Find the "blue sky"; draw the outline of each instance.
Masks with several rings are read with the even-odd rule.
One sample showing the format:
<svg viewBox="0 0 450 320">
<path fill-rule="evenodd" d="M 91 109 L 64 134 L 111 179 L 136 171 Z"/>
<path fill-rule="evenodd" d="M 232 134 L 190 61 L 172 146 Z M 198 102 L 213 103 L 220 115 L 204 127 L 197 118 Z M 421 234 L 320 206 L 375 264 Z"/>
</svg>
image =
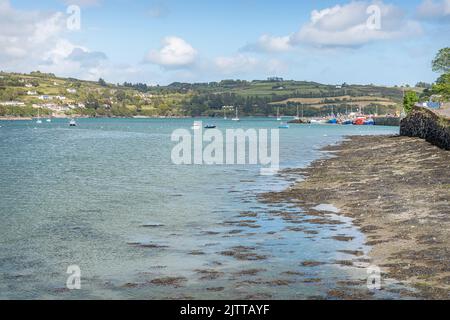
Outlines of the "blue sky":
<svg viewBox="0 0 450 320">
<path fill-rule="evenodd" d="M 431 60 L 440 48 L 449 46 L 450 22 L 450 0 L 320 1 L 229 0 L 225 1 L 199 0 L 184 1 L 172 0 L 141 1 L 137 0 L 47 0 L 42 1 L 0 0 L 0 70 L 26 72 L 37 70 L 86 79 L 104 78 L 109 82 L 121 82 L 125 81 L 166 84 L 175 81 L 200 82 L 232 78 L 249 80 L 277 76 L 289 79 L 318 81 L 323 83 L 400 84 L 414 84 L 419 81 L 432 82 L 438 76 L 431 71 Z M 69 5 L 77 5 L 80 9 L 80 29 L 67 30 L 67 20 L 75 15 L 66 13 Z"/>
</svg>

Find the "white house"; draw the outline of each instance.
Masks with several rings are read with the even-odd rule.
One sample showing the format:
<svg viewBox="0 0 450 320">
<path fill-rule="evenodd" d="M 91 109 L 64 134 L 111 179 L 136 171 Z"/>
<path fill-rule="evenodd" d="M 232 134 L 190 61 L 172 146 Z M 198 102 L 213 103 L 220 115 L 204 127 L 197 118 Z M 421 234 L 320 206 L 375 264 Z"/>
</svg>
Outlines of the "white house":
<svg viewBox="0 0 450 320">
<path fill-rule="evenodd" d="M 27 95 L 37 95 L 37 92 L 35 91 L 27 91 Z"/>
<path fill-rule="evenodd" d="M 28 83 L 24 85 L 26 86 L 24 87 L 31 88 L 33 87 L 33 85 Z"/>
<path fill-rule="evenodd" d="M 5 106 L 25 106 L 25 103 L 24 102 L 14 101 L 8 101 L 4 102 L 0 102 L 0 105 Z"/>
<path fill-rule="evenodd" d="M 65 90 L 68 91 L 66 92 L 73 94 L 77 93 L 77 90 L 72 88 L 69 88 Z"/>
</svg>

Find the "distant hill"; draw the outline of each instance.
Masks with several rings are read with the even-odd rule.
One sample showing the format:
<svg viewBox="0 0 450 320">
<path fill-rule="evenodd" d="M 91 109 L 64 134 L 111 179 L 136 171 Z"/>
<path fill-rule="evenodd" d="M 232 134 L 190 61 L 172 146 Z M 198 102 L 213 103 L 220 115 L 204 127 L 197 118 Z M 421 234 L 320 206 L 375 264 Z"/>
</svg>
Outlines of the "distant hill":
<svg viewBox="0 0 450 320">
<path fill-rule="evenodd" d="M 188 83 L 176 82 L 166 86 L 150 86 L 140 83 L 109 84 L 102 79 L 98 81 L 87 81 L 71 78 L 63 78 L 50 74 L 35 72 L 27 74 L 0 72 L 0 116 L 36 116 L 38 108 L 42 114 L 102 116 L 115 117 L 148 116 L 223 116 L 223 106 L 239 106 L 240 115 L 267 116 L 275 114 L 278 107 L 283 115 L 295 115 L 298 104 L 302 106 L 306 116 L 314 116 L 334 112 L 343 112 L 357 108 L 363 108 L 368 113 L 392 113 L 399 109 L 402 98 L 402 88 L 367 85 L 327 85 L 314 82 L 275 79 L 250 81 L 240 80 L 223 80 L 219 82 L 199 83 Z"/>
</svg>

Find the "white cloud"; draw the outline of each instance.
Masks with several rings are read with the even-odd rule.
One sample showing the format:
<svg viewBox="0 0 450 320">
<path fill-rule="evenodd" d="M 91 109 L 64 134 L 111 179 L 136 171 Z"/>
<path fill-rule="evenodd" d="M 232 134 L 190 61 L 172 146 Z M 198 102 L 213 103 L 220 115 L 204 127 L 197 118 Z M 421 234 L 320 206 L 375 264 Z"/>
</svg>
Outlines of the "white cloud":
<svg viewBox="0 0 450 320">
<path fill-rule="evenodd" d="M 296 44 L 304 43 L 322 47 L 350 47 L 361 46 L 374 41 L 396 39 L 404 37 L 419 35 L 422 31 L 420 25 L 414 21 L 406 19 L 403 11 L 398 7 L 378 1 L 369 2 L 365 1 L 356 1 L 343 5 L 339 5 L 321 10 L 315 10 L 311 13 L 310 22 L 300 28 L 298 32 L 291 37 L 291 43 Z M 379 9 L 380 15 L 380 28 L 375 28 L 369 23 L 373 12 L 366 11 L 372 5 Z"/>
<path fill-rule="evenodd" d="M 245 46 L 242 50 L 245 51 L 258 51 L 274 53 L 280 52 L 284 52 L 289 51 L 292 47 L 290 40 L 290 36 L 275 36 L 264 34 L 258 39 L 256 43 L 252 43 Z"/>
<path fill-rule="evenodd" d="M 90 79 L 101 66 L 105 64 L 106 56 L 99 52 L 93 52 L 87 48 L 73 43 L 66 38 L 68 31 L 66 27 L 66 15 L 61 12 L 45 13 L 37 11 L 18 10 L 12 7 L 8 0 L 0 0 L 0 69 L 7 71 L 28 72 L 34 70 L 40 70 L 44 72 L 52 72 L 64 76 L 70 76 Z"/>
<path fill-rule="evenodd" d="M 77 5 L 83 7 L 97 6 L 100 5 L 101 1 L 102 0 L 63 0 L 63 2 L 67 5 Z"/>
<path fill-rule="evenodd" d="M 227 57 L 219 57 L 215 58 L 214 62 L 216 67 L 218 68 L 221 73 L 226 74 L 231 74 L 237 71 L 245 72 L 254 69 L 254 67 L 258 65 L 258 61 L 256 58 L 241 54 L 236 55 Z"/>
<path fill-rule="evenodd" d="M 224 56 L 215 58 L 213 64 L 215 68 L 217 73 L 223 75 L 230 75 L 237 74 L 241 75 L 246 73 L 257 72 L 264 74 L 274 73 L 278 73 L 283 71 L 287 68 L 280 60 L 276 59 L 259 59 L 255 57 L 240 53 L 232 56 Z"/>
<path fill-rule="evenodd" d="M 393 5 L 374 0 L 375 1 L 353 1 L 343 5 L 338 5 L 320 10 L 312 10 L 309 22 L 300 27 L 299 31 L 287 36 L 280 36 L 276 37 L 265 34 L 260 37 L 257 42 L 246 45 L 242 50 L 247 51 L 274 52 L 283 52 L 288 51 L 294 47 L 300 45 L 310 45 L 318 47 L 358 47 L 372 42 L 386 40 L 396 39 L 419 35 L 423 32 L 418 22 L 408 19 L 400 8 Z M 375 24 L 379 12 L 379 25 Z M 373 7 L 377 10 L 376 14 L 373 10 Z"/>
<path fill-rule="evenodd" d="M 151 50 L 145 59 L 146 62 L 148 62 L 159 65 L 166 68 L 177 68 L 190 66 L 194 63 L 197 56 L 197 51 L 187 42 L 183 39 L 178 37 L 173 36 L 169 36 L 164 38 L 162 42 L 162 47 L 158 50 Z"/>
<path fill-rule="evenodd" d="M 420 5 L 417 10 L 417 17 L 425 19 L 435 19 L 450 18 L 450 0 L 436 0 L 438 1 L 430 0 L 424 0 Z"/>
</svg>

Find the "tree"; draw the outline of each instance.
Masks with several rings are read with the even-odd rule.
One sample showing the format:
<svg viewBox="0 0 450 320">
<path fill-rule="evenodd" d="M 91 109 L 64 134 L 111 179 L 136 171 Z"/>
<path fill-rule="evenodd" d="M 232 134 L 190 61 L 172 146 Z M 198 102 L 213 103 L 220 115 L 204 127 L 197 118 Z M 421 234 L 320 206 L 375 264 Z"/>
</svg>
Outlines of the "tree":
<svg viewBox="0 0 450 320">
<path fill-rule="evenodd" d="M 447 48 L 440 49 L 435 58 L 432 62 L 432 70 L 435 72 L 441 73 L 445 73 L 450 72 L 450 47 L 445 47 Z"/>
<path fill-rule="evenodd" d="M 423 88 L 427 89 L 431 88 L 431 84 L 424 82 L 418 82 L 415 86 L 419 88 Z"/>
<path fill-rule="evenodd" d="M 450 100 L 450 73 L 445 73 L 438 78 L 436 82 L 437 83 L 432 86 L 432 93 L 436 95 L 441 95 L 443 99 L 443 100 L 447 101 Z"/>
<path fill-rule="evenodd" d="M 98 81 L 99 85 L 103 86 L 107 86 L 107 84 L 104 79 L 100 78 L 99 79 Z"/>
<path fill-rule="evenodd" d="M 407 114 L 410 113 L 415 104 L 419 101 L 419 99 L 416 92 L 414 91 L 406 91 L 405 94 L 403 104 L 404 109 Z"/>
</svg>

